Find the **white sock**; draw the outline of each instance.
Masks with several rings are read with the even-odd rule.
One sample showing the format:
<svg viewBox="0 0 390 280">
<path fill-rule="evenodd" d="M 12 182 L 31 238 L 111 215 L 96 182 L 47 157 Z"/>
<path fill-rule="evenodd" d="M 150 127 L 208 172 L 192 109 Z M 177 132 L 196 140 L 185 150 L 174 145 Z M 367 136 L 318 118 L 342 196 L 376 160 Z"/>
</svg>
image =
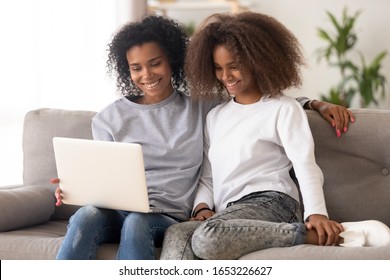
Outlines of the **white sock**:
<svg viewBox="0 0 390 280">
<path fill-rule="evenodd" d="M 385 246 L 390 244 L 390 228 L 382 222 L 374 220 L 366 220 L 368 221 L 352 222 L 347 222 L 341 223 L 343 226 L 345 231 L 339 235 L 344 239 L 344 243 L 341 243 L 340 246 L 347 247 L 374 247 Z"/>
</svg>

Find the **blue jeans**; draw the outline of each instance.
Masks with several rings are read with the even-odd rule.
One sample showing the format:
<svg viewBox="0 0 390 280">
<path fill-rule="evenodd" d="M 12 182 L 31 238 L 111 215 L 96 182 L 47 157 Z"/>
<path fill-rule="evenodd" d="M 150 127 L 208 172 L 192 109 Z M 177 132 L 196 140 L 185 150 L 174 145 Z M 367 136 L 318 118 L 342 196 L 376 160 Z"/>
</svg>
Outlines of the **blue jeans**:
<svg viewBox="0 0 390 280">
<path fill-rule="evenodd" d="M 155 247 L 161 247 L 165 231 L 168 227 L 178 222 L 174 219 L 168 216 L 162 214 L 142 213 L 111 210 L 97 208 L 92 206 L 86 206 L 79 209 L 70 219 L 67 232 L 60 249 L 57 255 L 57 259 L 95 259 L 97 250 L 100 244 L 105 243 L 115 243 L 119 242 L 119 248 L 117 255 L 117 259 L 139 259 L 143 260 L 150 259 L 154 259 L 154 251 Z"/>
<path fill-rule="evenodd" d="M 210 218 L 204 222 L 187 222 L 171 226 L 166 232 L 161 259 L 236 259 L 251 252 L 273 247 L 283 247 L 303 244 L 306 238 L 306 229 L 302 221 L 299 203 L 287 195 L 278 192 L 268 191 L 248 195 L 233 203 L 229 203 L 227 208 Z"/>
</svg>

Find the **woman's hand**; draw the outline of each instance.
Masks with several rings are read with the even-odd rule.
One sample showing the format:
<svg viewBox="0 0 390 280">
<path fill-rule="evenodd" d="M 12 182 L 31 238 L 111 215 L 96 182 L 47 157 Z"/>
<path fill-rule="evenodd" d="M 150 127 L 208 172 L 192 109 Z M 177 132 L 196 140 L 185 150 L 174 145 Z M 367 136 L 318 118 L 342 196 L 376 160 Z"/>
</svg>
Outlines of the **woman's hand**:
<svg viewBox="0 0 390 280">
<path fill-rule="evenodd" d="M 311 100 L 311 107 L 315 110 L 319 112 L 323 118 L 327 120 L 335 129 L 337 137 L 340 137 L 342 133 L 346 133 L 350 122 L 353 123 L 355 122 L 355 118 L 352 112 L 343 106 L 337 105 L 323 101 L 315 100 Z"/>
<path fill-rule="evenodd" d="M 59 206 L 62 205 L 62 192 L 60 188 L 61 187 L 57 187 L 55 191 L 55 195 L 56 201 L 55 206 Z M 57 178 L 53 178 L 55 179 L 51 179 L 50 182 L 53 184 L 57 184 L 61 181 Z"/>
<path fill-rule="evenodd" d="M 216 213 L 212 211 L 207 204 L 203 203 L 199 203 L 195 208 L 194 211 L 194 215 L 195 216 L 191 217 L 190 221 L 203 221 L 209 218 L 215 214 Z"/>
</svg>

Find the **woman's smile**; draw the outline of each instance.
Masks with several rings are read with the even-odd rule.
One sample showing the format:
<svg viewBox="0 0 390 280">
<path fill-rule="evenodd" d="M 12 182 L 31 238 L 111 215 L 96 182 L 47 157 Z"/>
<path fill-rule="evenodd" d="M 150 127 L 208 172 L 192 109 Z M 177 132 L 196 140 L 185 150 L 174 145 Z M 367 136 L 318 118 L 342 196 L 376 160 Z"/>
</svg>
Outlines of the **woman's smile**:
<svg viewBox="0 0 390 280">
<path fill-rule="evenodd" d="M 147 82 L 141 84 L 148 89 L 151 89 L 157 86 L 161 80 L 160 78 L 159 80 L 152 82 Z"/>
</svg>

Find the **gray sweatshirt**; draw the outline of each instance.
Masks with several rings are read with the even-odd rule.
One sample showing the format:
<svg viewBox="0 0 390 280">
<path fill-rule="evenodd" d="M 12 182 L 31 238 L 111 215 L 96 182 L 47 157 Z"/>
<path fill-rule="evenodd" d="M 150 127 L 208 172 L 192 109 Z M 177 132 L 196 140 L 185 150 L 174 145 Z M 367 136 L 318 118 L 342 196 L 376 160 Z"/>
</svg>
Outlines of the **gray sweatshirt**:
<svg viewBox="0 0 390 280">
<path fill-rule="evenodd" d="M 203 156 L 203 127 L 207 113 L 217 103 L 204 101 L 196 101 L 182 92 L 174 91 L 168 98 L 156 104 L 148 105 L 137 104 L 124 97 L 115 101 L 100 112 L 93 118 L 92 125 L 93 136 L 95 140 L 99 140 L 137 143 L 142 144 L 150 204 L 157 207 L 182 209 L 184 214 L 171 214 L 181 220 L 188 220 L 192 209 L 195 193 L 198 183 Z"/>
</svg>

